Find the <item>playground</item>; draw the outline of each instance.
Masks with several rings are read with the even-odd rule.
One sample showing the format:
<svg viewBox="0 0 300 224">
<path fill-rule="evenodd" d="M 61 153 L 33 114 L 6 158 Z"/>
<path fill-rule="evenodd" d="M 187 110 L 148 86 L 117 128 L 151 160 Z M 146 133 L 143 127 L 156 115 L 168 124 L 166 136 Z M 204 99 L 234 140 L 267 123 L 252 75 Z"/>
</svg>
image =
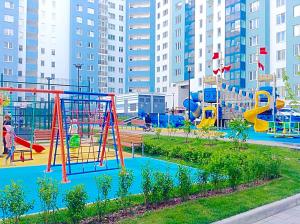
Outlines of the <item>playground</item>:
<svg viewBox="0 0 300 224">
<path fill-rule="evenodd" d="M 260 91 L 246 92 L 221 82 L 219 88 L 208 87 L 196 93 L 191 93 L 190 98 L 185 100 L 184 105 L 191 112 L 187 115 L 193 123 L 188 132 L 185 125 L 173 125 L 171 133 L 170 128 L 164 129 L 159 119 L 169 119 L 168 114 L 153 121 L 159 123 L 151 134 L 145 134 L 141 128 L 144 124 L 138 121 L 135 130 L 122 124 L 117 115 L 114 95 L 110 94 L 48 90 L 8 88 L 1 88 L 1 128 L 3 139 L 0 147 L 6 151 L 0 162 L 1 189 L 5 189 L 13 182 L 19 184 L 24 190 L 25 200 L 34 202 L 34 206 L 26 211 L 25 214 L 45 212 L 40 200 L 38 180 L 48 178 L 58 183 L 59 193 L 56 198 L 57 208 L 66 208 L 65 195 L 80 184 L 87 193 L 86 203 L 96 203 L 99 190 L 94 182 L 97 177 L 106 176 L 111 178 L 111 187 L 106 200 L 115 199 L 121 203 L 123 199 L 119 195 L 122 171 L 128 171 L 128 175 L 132 172 L 132 181 L 128 187 L 126 196 L 136 202 L 130 206 L 144 206 L 146 196 L 145 189 L 145 166 L 151 170 L 147 184 L 152 194 L 166 183 L 170 186 L 168 190 L 170 195 L 167 199 L 151 199 L 152 206 L 169 206 L 168 200 L 187 200 L 193 202 L 193 198 L 200 198 L 213 204 L 220 200 L 210 196 L 220 194 L 225 198 L 227 193 L 236 192 L 243 200 L 244 195 L 251 194 L 252 187 L 257 186 L 259 196 L 267 191 L 269 185 L 274 185 L 272 201 L 290 195 L 297 187 L 294 183 L 286 192 L 277 193 L 282 186 L 280 177 L 282 172 L 281 164 L 289 168 L 293 166 L 300 153 L 283 148 L 270 147 L 262 145 L 249 145 L 237 138 L 233 141 L 223 141 L 220 137 L 228 138 L 230 131 L 228 127 L 232 120 L 243 117 L 248 122 L 248 135 L 249 139 L 298 145 L 299 129 L 299 121 L 281 116 L 277 112 L 284 107 L 284 101 L 278 98 L 274 89 L 269 86 L 261 87 Z M 239 205 L 226 201 L 227 205 L 237 209 L 209 217 L 202 216 L 207 219 L 206 223 L 227 217 L 241 211 Z M 256 202 L 252 202 L 243 209 L 248 209 L 269 202 L 270 198 L 266 196 Z M 39 98 L 43 94 L 49 94 L 54 101 L 42 104 Z M 87 213 L 80 218 L 96 216 L 93 206 L 87 205 Z M 28 102 L 20 102 L 14 97 L 17 92 L 27 95 Z M 69 222 L 68 213 L 64 210 L 58 210 L 56 214 L 64 214 L 63 222 Z M 193 132 L 198 133 L 198 131 L 211 135 L 215 131 L 217 137 L 204 135 L 191 137 Z M 294 181 L 289 172 L 285 171 L 285 182 Z M 33 216 L 37 221 L 30 220 L 24 223 L 39 223 L 41 218 Z M 183 219 L 173 217 L 180 223 L 184 223 Z M 120 208 L 115 208 L 111 211 L 119 212 Z M 124 223 L 131 215 L 125 215 Z M 208 82 L 213 86 L 213 79 Z M 136 221 L 129 219 L 129 223 Z M 177 117 L 178 122 L 183 121 Z M 288 158 L 287 162 L 282 158 Z"/>
</svg>

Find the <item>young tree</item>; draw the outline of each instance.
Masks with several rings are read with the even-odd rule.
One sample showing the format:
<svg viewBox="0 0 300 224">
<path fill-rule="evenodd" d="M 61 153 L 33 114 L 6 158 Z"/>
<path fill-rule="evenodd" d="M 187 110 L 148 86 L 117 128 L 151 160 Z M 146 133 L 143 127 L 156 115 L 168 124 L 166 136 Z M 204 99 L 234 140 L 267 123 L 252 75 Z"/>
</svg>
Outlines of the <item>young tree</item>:
<svg viewBox="0 0 300 224">
<path fill-rule="evenodd" d="M 104 174 L 103 175 L 96 177 L 97 196 L 96 206 L 99 220 L 100 220 L 105 213 L 107 208 L 108 194 L 112 186 L 112 177 Z"/>
<path fill-rule="evenodd" d="M 185 120 L 184 123 L 183 130 L 186 135 L 185 142 L 188 143 L 188 138 L 191 132 L 192 124 L 193 123 L 189 120 Z"/>
<path fill-rule="evenodd" d="M 242 148 L 244 142 L 246 142 L 249 136 L 248 132 L 249 128 L 250 127 L 248 122 L 246 120 L 237 118 L 231 121 L 230 120 L 229 127 L 231 129 L 230 138 L 233 139 L 235 147 L 235 148 L 240 149 Z"/>
</svg>

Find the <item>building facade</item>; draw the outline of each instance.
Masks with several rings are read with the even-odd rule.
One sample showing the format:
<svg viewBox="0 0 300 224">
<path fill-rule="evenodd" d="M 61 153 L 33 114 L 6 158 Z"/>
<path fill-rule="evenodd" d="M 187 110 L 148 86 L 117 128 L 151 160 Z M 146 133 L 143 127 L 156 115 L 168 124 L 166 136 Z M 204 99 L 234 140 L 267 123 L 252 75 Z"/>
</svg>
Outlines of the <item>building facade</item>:
<svg viewBox="0 0 300 224">
<path fill-rule="evenodd" d="M 125 61 L 126 69 L 125 92 L 154 92 L 155 84 L 155 1 L 149 0 L 142 1 L 134 0 L 126 0 L 126 49 L 126 63 Z"/>
</svg>

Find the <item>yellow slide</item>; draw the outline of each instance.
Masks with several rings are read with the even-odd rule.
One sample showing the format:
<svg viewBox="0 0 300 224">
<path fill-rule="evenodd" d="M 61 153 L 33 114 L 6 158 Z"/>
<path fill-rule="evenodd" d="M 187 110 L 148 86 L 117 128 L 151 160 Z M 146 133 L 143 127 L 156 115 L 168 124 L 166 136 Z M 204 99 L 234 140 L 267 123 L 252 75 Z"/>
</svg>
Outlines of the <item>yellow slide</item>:
<svg viewBox="0 0 300 224">
<path fill-rule="evenodd" d="M 197 125 L 197 128 L 207 127 L 214 126 L 214 125 L 216 121 L 217 112 L 216 107 L 210 106 L 206 107 L 205 107 L 202 112 L 202 119 L 200 123 L 200 124 Z M 213 117 L 206 118 L 206 111 L 209 111 L 210 109 L 213 113 Z"/>
<path fill-rule="evenodd" d="M 258 119 L 257 116 L 258 115 L 270 109 L 270 105 L 271 97 L 269 92 L 265 91 L 257 91 L 255 95 L 255 105 L 254 109 L 249 110 L 244 113 L 244 118 L 249 122 L 254 124 L 254 130 L 257 132 L 264 132 L 268 130 L 269 128 L 269 122 L 261 119 Z M 267 105 L 260 107 L 259 106 L 259 96 L 262 95 L 266 95 L 268 99 Z M 284 106 L 284 101 L 279 99 L 277 99 L 276 102 L 276 108 L 279 109 L 283 108 Z"/>
</svg>

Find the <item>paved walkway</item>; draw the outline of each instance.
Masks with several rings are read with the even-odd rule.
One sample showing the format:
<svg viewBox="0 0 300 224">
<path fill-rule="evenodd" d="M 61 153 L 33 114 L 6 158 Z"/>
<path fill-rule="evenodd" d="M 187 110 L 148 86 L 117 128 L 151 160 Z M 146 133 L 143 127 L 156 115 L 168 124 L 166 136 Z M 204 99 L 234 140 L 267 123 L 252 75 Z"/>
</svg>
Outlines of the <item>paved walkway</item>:
<svg viewBox="0 0 300 224">
<path fill-rule="evenodd" d="M 300 222 L 300 206 L 297 206 L 284 211 L 277 214 L 267 218 L 254 223 L 252 224 L 299 224 Z"/>
</svg>

